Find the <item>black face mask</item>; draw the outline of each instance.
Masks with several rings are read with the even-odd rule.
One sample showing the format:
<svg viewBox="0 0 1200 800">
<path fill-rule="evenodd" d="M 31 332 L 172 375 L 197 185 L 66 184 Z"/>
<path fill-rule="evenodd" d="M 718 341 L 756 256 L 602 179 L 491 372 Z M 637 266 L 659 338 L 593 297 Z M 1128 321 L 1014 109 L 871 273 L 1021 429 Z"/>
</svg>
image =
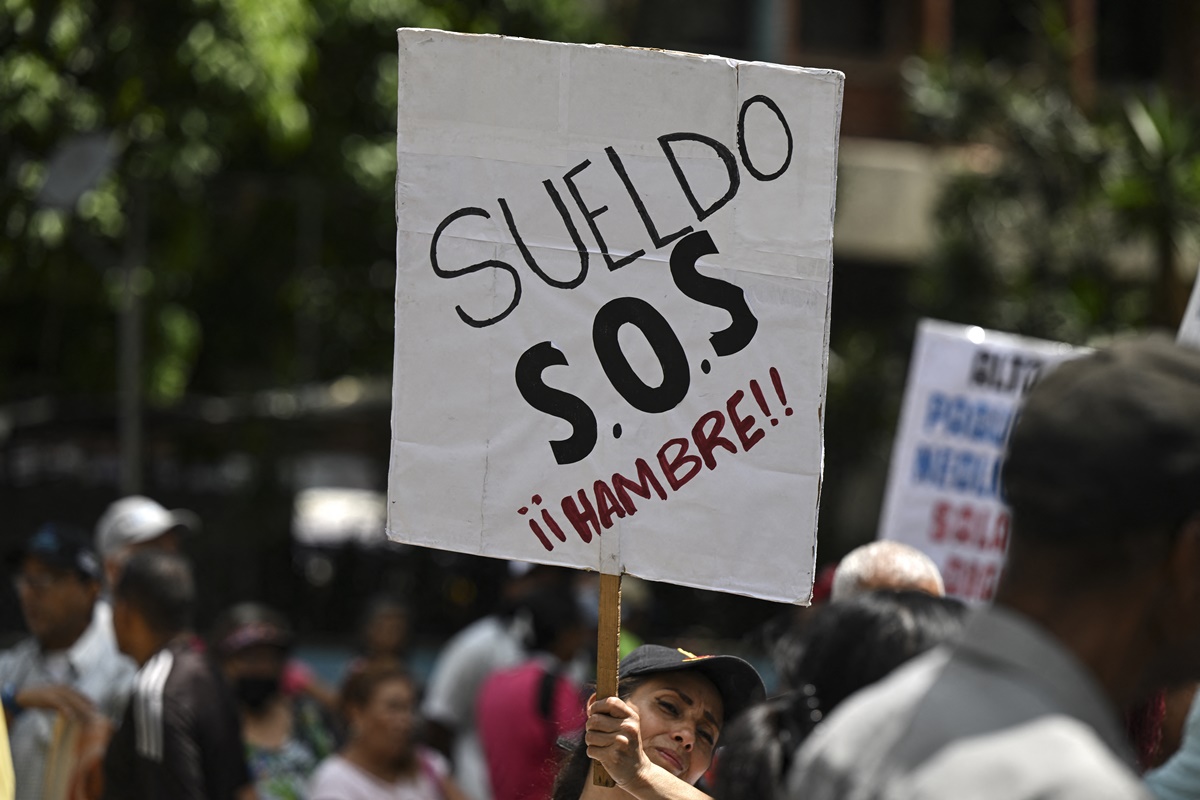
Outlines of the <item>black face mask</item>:
<svg viewBox="0 0 1200 800">
<path fill-rule="evenodd" d="M 236 679 L 233 686 L 235 695 L 240 704 L 252 712 L 260 711 L 280 692 L 280 679 L 276 676 L 267 677 L 257 676 L 244 676 Z"/>
</svg>

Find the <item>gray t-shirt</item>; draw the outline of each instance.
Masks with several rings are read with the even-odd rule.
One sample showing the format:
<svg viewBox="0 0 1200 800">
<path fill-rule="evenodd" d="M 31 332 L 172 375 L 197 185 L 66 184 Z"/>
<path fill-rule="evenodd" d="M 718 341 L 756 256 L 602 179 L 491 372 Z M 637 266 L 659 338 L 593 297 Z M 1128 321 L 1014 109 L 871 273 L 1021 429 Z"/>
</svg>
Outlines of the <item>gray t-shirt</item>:
<svg viewBox="0 0 1200 800">
<path fill-rule="evenodd" d="M 1050 635 L 1019 614 L 997 607 L 976 613 L 959 644 L 921 656 L 876 685 L 853 696 L 817 728 L 801 748 L 788 781 L 789 797 L 805 800 L 1002 800 L 1138 800 L 1149 796 L 1134 772 L 1134 759 L 1116 713 L 1090 673 Z"/>
</svg>

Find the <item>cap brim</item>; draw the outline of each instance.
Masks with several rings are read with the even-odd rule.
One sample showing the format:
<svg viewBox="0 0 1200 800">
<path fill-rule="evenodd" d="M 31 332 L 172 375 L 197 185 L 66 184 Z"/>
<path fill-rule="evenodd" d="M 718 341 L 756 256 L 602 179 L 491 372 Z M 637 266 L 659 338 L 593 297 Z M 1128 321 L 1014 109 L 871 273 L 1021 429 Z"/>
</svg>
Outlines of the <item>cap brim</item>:
<svg viewBox="0 0 1200 800">
<path fill-rule="evenodd" d="M 35 559 L 45 565 L 54 569 L 78 573 L 89 580 L 100 580 L 100 569 L 98 557 L 90 550 L 84 552 L 86 556 L 81 553 L 76 553 L 74 559 L 63 559 L 52 557 L 45 553 L 35 551 L 27 545 L 23 545 L 17 548 L 9 550 L 0 557 L 0 562 L 8 569 L 12 571 L 18 570 L 27 559 Z M 80 564 L 79 559 L 84 557 L 88 558 L 90 562 L 86 568 Z"/>
<path fill-rule="evenodd" d="M 199 533 L 202 527 L 201 519 L 196 513 L 186 509 L 172 509 L 170 514 L 175 523 L 174 529 L 179 529 L 187 535 L 193 535 Z"/>
<path fill-rule="evenodd" d="M 765 687 L 759 674 L 753 666 L 739 657 L 726 655 L 714 655 L 686 663 L 681 667 L 695 669 L 713 682 L 722 698 L 725 707 L 724 711 L 725 723 L 737 717 L 747 708 L 765 699 Z"/>
<path fill-rule="evenodd" d="M 723 700 L 725 724 L 729 722 L 750 706 L 765 699 L 765 686 L 756 669 L 748 662 L 736 656 L 726 655 L 713 655 L 693 656 L 685 652 L 656 645 L 644 645 L 633 652 L 622 665 L 621 677 L 656 674 L 677 671 L 696 671 L 708 678 L 714 685 Z"/>
</svg>

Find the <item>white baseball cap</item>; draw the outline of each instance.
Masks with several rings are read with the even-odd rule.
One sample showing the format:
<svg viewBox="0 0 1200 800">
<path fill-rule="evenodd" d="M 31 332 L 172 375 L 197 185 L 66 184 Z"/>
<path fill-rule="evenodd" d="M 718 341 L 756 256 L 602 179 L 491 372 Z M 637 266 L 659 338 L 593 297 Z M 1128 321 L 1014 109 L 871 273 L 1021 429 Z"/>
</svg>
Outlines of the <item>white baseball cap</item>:
<svg viewBox="0 0 1200 800">
<path fill-rule="evenodd" d="M 100 518 L 96 528 L 96 547 L 102 558 L 106 558 L 126 546 L 151 540 L 172 530 L 179 529 L 186 533 L 194 533 L 200 529 L 200 518 L 193 512 L 181 509 L 169 510 L 148 497 L 135 495 L 122 498 L 112 503 Z"/>
</svg>

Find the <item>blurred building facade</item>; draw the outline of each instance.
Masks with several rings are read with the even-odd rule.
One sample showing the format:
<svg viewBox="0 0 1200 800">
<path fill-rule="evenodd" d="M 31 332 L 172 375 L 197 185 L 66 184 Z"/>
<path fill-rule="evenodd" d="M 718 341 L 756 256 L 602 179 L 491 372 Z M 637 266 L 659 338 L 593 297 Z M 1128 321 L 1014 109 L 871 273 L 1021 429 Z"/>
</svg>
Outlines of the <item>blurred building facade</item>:
<svg viewBox="0 0 1200 800">
<path fill-rule="evenodd" d="M 915 137 L 908 116 L 904 85 L 905 64 L 913 57 L 937 58 L 959 56 L 1005 62 L 1015 67 L 1035 60 L 1042 45 L 1036 29 L 1047 2 L 1033 0 L 757 0 L 748 14 L 748 5 L 734 0 L 668 1 L 642 4 L 633 44 L 706 52 L 734 57 L 840 70 L 846 75 L 834 251 L 839 267 L 858 263 L 918 266 L 932 245 L 934 230 L 930 214 L 951 157 Z M 1200 6 L 1188 0 L 1062 0 L 1058 7 L 1072 38 L 1069 80 L 1077 100 L 1086 108 L 1095 100 L 1098 86 L 1117 87 L 1162 84 L 1183 98 L 1200 98 L 1200 54 L 1193 45 L 1200 30 Z"/>
<path fill-rule="evenodd" d="M 142 491 L 171 506 L 193 508 L 205 519 L 207 532 L 189 543 L 208 591 L 205 613 L 210 618 L 223 606 L 246 598 L 291 608 L 302 631 L 346 636 L 366 599 L 355 588 L 389 589 L 426 605 L 419 629 L 442 636 L 486 610 L 503 576 L 503 564 L 432 551 L 416 554 L 378 543 L 388 463 L 390 375 L 375 381 L 349 378 L 227 397 L 192 398 L 170 410 L 146 414 Z M 1036 56 L 1038 0 L 646 0 L 613 4 L 628 8 L 628 44 L 843 70 L 846 76 L 834 249 L 833 346 L 843 354 L 860 345 L 843 332 L 863 326 L 886 332 L 901 329 L 903 289 L 935 244 L 933 210 L 954 155 L 914 135 L 906 111 L 904 69 L 912 56 L 972 55 L 1021 65 Z M 115 408 L 51 398 L 0 408 L 0 541 L 9 546 L 48 519 L 66 519 L 89 527 L 120 490 Z M 1200 98 L 1200 5 L 1189 0 L 1063 0 L 1061 7 L 1073 42 L 1069 81 L 1081 104 L 1092 103 L 1100 86 L 1162 82 L 1184 97 Z M 822 509 L 823 558 L 875 528 L 886 453 L 850 465 L 836 446 L 828 454 L 829 483 L 843 484 Z M 752 605 L 733 599 L 721 607 L 671 586 L 662 590 L 664 619 L 739 619 Z M 14 598 L 6 584 L 0 592 L 0 632 L 20 628 Z M 390 275 L 386 262 L 364 287 L 387 296 Z M 319 228 L 298 211 L 297 237 Z M 214 216 L 214 227 L 226 231 L 232 223 Z"/>
</svg>

